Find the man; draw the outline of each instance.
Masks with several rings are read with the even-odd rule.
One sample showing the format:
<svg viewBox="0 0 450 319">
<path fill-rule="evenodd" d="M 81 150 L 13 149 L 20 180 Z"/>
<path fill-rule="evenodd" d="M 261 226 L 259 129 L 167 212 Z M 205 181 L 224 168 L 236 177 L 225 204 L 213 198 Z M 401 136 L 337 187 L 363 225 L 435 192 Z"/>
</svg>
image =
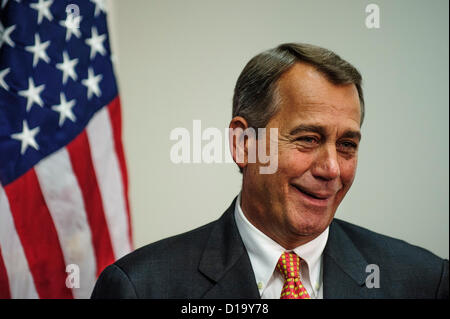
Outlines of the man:
<svg viewBox="0 0 450 319">
<path fill-rule="evenodd" d="M 354 67 L 329 50 L 306 44 L 285 44 L 255 56 L 246 66 L 237 81 L 233 102 L 233 117 L 230 126 L 234 133 L 230 139 L 231 154 L 243 174 L 242 191 L 220 219 L 195 230 L 145 246 L 126 256 L 104 270 L 100 277 L 92 294 L 93 298 L 386 298 L 448 298 L 448 262 L 421 248 L 381 235 L 334 218 L 338 206 L 351 186 L 355 176 L 361 134 L 360 129 L 364 116 L 364 103 L 360 74 Z M 259 147 L 268 149 L 275 142 L 278 169 L 273 173 L 261 174 L 261 168 L 268 165 L 250 153 Z M 251 129 L 266 128 L 265 134 L 245 134 Z M 277 135 L 266 134 L 276 128 Z"/>
</svg>

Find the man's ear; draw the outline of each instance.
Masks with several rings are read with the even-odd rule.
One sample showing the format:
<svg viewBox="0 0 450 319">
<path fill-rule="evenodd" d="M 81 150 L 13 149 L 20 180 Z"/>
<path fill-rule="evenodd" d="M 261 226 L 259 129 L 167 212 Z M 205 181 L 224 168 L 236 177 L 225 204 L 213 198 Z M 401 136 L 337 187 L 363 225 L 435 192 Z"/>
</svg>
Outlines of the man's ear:
<svg viewBox="0 0 450 319">
<path fill-rule="evenodd" d="M 249 128 L 248 122 L 244 118 L 240 116 L 235 116 L 231 121 L 229 127 L 229 143 L 231 154 L 235 163 L 239 166 L 241 170 L 245 168 L 248 164 L 249 160 L 249 149 L 255 142 L 255 136 L 253 128 Z"/>
</svg>

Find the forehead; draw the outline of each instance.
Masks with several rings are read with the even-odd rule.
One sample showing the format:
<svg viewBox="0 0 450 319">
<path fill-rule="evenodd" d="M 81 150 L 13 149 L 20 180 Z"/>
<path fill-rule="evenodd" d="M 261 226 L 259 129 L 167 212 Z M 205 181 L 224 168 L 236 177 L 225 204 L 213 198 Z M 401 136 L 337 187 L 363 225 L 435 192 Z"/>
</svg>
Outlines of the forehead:
<svg viewBox="0 0 450 319">
<path fill-rule="evenodd" d="M 336 85 L 330 82 L 325 76 L 310 65 L 302 63 L 297 63 L 281 77 L 278 83 L 278 92 L 280 100 L 280 111 L 274 116 L 279 119 L 290 122 L 301 119 L 305 121 L 320 122 L 327 122 L 321 124 L 330 124 L 334 123 L 354 129 L 359 129 L 360 125 L 360 103 L 357 90 L 355 84 Z"/>
</svg>

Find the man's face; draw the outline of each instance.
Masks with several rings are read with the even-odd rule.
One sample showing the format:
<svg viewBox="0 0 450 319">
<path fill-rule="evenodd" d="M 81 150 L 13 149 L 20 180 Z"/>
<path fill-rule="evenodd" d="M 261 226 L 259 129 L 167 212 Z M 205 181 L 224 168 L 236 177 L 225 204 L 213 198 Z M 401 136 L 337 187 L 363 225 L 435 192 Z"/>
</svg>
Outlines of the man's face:
<svg viewBox="0 0 450 319">
<path fill-rule="evenodd" d="M 241 205 L 248 219 L 262 231 L 287 249 L 295 247 L 311 240 L 323 232 L 333 219 L 336 209 L 349 189 L 354 179 L 357 165 L 357 153 L 360 136 L 360 104 L 357 90 L 354 85 L 334 85 L 313 67 L 305 64 L 297 63 L 279 79 L 280 109 L 271 119 L 266 128 L 278 128 L 278 171 L 273 174 L 259 174 L 260 163 L 248 163 L 245 171 Z M 266 134 L 266 145 L 269 145 L 270 134 Z"/>
</svg>

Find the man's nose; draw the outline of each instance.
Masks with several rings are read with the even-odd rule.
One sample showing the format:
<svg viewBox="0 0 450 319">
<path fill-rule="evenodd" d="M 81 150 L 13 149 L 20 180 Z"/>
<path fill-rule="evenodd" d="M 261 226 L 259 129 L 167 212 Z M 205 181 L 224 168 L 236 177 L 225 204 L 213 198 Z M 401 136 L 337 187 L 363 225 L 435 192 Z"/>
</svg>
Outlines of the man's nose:
<svg viewBox="0 0 450 319">
<path fill-rule="evenodd" d="M 336 146 L 330 143 L 331 144 L 324 144 L 318 151 L 317 157 L 314 164 L 312 168 L 312 175 L 317 178 L 328 181 L 338 178 L 340 175 L 340 169 L 338 161 L 338 157 L 337 153 Z"/>
</svg>

